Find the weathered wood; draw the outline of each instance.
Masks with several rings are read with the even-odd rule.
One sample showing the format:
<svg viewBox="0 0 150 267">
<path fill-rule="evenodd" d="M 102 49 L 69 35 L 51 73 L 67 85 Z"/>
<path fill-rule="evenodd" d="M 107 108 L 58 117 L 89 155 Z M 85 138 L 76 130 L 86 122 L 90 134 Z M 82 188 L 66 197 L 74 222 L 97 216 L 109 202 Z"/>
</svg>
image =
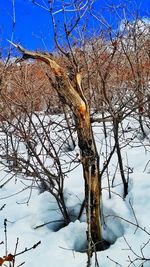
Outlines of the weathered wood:
<svg viewBox="0 0 150 267">
<path fill-rule="evenodd" d="M 38 52 L 32 52 L 25 49 L 19 45 L 13 44 L 23 55 L 24 58 L 28 58 L 39 59 L 47 64 L 55 75 L 57 86 L 57 91 L 60 98 L 62 100 L 72 109 L 75 119 L 76 126 L 80 151 L 81 162 L 83 167 L 83 172 L 85 183 L 85 201 L 87 217 L 88 226 L 88 236 L 89 250 L 91 247 L 91 255 L 93 250 L 103 250 L 103 242 L 101 228 L 101 224 L 100 217 L 101 219 L 100 211 L 101 187 L 101 183 L 99 169 L 99 158 L 94 140 L 93 133 L 91 125 L 91 121 L 89 108 L 83 93 L 81 95 L 74 87 L 70 79 L 61 66 L 57 64 L 53 57 L 47 54 L 42 53 Z"/>
</svg>

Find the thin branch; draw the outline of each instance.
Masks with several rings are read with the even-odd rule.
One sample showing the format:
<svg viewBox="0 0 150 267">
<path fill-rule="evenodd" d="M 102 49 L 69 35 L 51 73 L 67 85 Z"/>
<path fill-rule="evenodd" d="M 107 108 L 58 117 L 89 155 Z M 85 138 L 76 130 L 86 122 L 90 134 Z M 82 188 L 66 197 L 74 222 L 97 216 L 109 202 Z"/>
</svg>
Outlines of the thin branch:
<svg viewBox="0 0 150 267">
<path fill-rule="evenodd" d="M 12 256 L 14 256 L 15 257 L 27 252 L 31 250 L 36 248 L 37 246 L 41 244 L 41 241 L 39 241 L 31 247 L 30 248 L 26 248 L 22 251 Z"/>
<path fill-rule="evenodd" d="M 74 9 L 68 9 L 62 8 L 54 12 L 52 12 L 52 15 L 55 15 L 61 12 L 78 12 L 80 9 L 80 11 L 84 9 L 85 8 L 87 8 L 88 4 L 88 0 L 87 0 L 84 5 Z"/>
<path fill-rule="evenodd" d="M 60 223 L 65 221 L 63 220 L 53 220 L 55 221 L 50 221 L 36 226 L 35 225 L 34 229 L 37 229 L 52 223 Z"/>
</svg>

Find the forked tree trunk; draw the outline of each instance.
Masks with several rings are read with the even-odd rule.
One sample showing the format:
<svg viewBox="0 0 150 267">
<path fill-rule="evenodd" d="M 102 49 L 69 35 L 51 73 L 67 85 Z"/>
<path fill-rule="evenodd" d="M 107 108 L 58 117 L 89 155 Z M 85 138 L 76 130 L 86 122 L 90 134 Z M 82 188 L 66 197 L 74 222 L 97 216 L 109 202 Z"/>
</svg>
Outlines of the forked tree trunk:
<svg viewBox="0 0 150 267">
<path fill-rule="evenodd" d="M 99 165 L 99 157 L 96 148 L 91 125 L 89 108 L 85 98 L 81 91 L 77 91 L 68 76 L 65 72 L 55 61 L 52 56 L 40 53 L 29 51 L 16 44 L 12 44 L 23 53 L 23 58 L 30 58 L 39 59 L 49 65 L 56 78 L 56 84 L 54 85 L 57 89 L 58 94 L 61 100 L 71 107 L 75 118 L 77 132 L 80 151 L 81 162 L 83 167 L 83 171 L 85 183 L 85 198 L 86 208 L 88 227 L 87 235 L 88 241 L 88 247 L 90 251 L 89 255 L 92 256 L 92 251 L 96 250 L 100 250 L 104 249 L 103 244 L 101 228 L 101 222 L 100 220 L 101 216 L 100 212 L 101 186 L 100 174 Z"/>
</svg>

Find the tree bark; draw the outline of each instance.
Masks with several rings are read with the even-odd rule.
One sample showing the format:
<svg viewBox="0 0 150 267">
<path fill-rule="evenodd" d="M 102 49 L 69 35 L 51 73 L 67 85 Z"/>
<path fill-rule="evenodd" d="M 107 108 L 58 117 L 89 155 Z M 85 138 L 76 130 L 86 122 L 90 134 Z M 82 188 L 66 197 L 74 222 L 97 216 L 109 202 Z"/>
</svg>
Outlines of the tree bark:
<svg viewBox="0 0 150 267">
<path fill-rule="evenodd" d="M 56 79 L 55 90 L 56 88 L 61 101 L 70 106 L 73 112 L 75 119 L 76 126 L 78 138 L 78 144 L 80 149 L 80 153 L 81 161 L 83 168 L 83 172 L 85 183 L 85 202 L 87 218 L 88 228 L 87 235 L 88 243 L 88 247 L 90 251 L 89 255 L 91 256 L 94 250 L 104 250 L 103 244 L 104 245 L 102 237 L 101 224 L 101 216 L 100 211 L 101 201 L 101 183 L 99 165 L 99 158 L 96 147 L 93 135 L 91 124 L 89 107 L 85 98 L 82 92 L 76 90 L 78 83 L 74 86 L 68 76 L 65 72 L 56 62 L 51 55 L 35 52 L 31 52 L 18 45 L 12 44 L 23 54 L 23 58 L 28 58 L 39 59 L 47 64 L 55 75 Z"/>
</svg>

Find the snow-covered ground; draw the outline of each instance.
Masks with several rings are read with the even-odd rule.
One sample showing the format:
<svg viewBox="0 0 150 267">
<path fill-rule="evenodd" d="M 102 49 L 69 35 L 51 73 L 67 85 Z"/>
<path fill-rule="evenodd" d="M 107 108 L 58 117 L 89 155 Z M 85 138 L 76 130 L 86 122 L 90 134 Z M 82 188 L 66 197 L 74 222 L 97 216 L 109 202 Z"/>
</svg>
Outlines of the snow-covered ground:
<svg viewBox="0 0 150 267">
<path fill-rule="evenodd" d="M 16 257 L 16 267 L 25 262 L 23 266 L 28 267 L 86 267 L 87 255 L 84 251 L 86 239 L 86 225 L 84 214 L 81 221 L 76 220 L 65 227 L 60 228 L 62 217 L 58 209 L 55 199 L 47 191 L 40 193 L 36 187 L 30 188 L 31 181 L 27 179 L 23 179 L 21 175 L 14 176 L 2 165 L 0 165 L 0 257 L 6 256 L 6 242 L 7 244 L 7 252 L 13 254 L 15 250 L 16 242 L 17 238 L 19 238 L 17 251 L 18 253 L 26 248 L 29 248 L 40 241 L 42 243 L 35 248 Z M 116 267 L 139 266 L 150 267 L 150 198 L 150 142 L 149 138 L 142 140 L 137 130 L 135 131 L 136 122 L 132 120 L 126 121 L 123 126 L 124 130 L 124 134 L 120 140 L 122 147 L 122 151 L 124 167 L 129 172 L 129 192 L 125 200 L 122 199 L 122 187 L 119 169 L 116 170 L 117 160 L 116 152 L 110 163 L 108 171 L 110 183 L 116 171 L 116 174 L 113 186 L 111 189 L 111 198 L 109 198 L 108 185 L 108 181 L 105 174 L 102 181 L 103 225 L 103 234 L 105 239 L 110 241 L 113 244 L 106 250 L 93 255 L 92 263 L 92 267 L 95 267 L 95 256 L 100 267 Z M 82 175 L 82 169 L 80 165 L 68 175 L 65 181 L 65 194 L 67 207 L 73 210 L 79 209 L 84 197 L 84 183 Z M 107 140 L 104 137 L 103 132 L 100 126 L 95 125 L 94 130 L 98 148 L 101 155 L 100 160 L 102 168 L 103 161 L 102 159 L 106 152 L 106 141 L 109 149 L 111 143 L 113 147 L 113 141 L 111 135 L 108 134 Z M 4 225 L 4 219 L 7 219 L 7 242 L 5 238 Z M 36 227 L 50 221 L 52 222 L 42 227 Z M 10 266 L 7 261 L 4 266 Z M 143 258 L 149 259 L 144 263 Z M 124 145 L 130 140 L 129 145 Z M 138 136 L 133 138 L 134 133 Z M 108 132 L 110 127 L 108 124 Z"/>
</svg>

